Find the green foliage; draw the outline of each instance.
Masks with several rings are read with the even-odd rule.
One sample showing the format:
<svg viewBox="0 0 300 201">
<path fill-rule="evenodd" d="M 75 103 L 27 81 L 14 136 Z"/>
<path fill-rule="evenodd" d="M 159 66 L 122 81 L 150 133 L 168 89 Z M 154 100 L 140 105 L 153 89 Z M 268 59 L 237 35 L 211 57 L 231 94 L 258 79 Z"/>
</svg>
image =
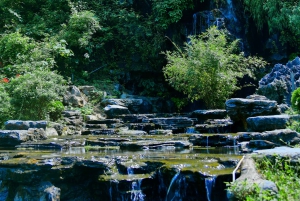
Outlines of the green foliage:
<svg viewBox="0 0 300 201">
<path fill-rule="evenodd" d="M 48 113 L 49 105 L 52 101 L 59 100 L 65 91 L 65 87 L 64 84 L 66 83 L 62 76 L 48 70 L 37 70 L 31 73 L 27 73 L 17 78 L 12 78 L 9 84 L 8 82 L 7 91 L 11 98 L 11 104 L 15 112 L 14 117 L 18 119 L 27 120 L 38 120 L 45 119 Z"/>
<path fill-rule="evenodd" d="M 188 104 L 188 100 L 187 100 L 184 98 L 180 98 L 172 97 L 171 99 L 172 101 L 175 105 L 177 109 L 177 111 L 179 111 L 185 106 Z"/>
<path fill-rule="evenodd" d="M 158 22 L 159 26 L 160 26 L 164 29 L 168 28 L 170 24 L 178 22 L 182 17 L 182 12 L 187 9 L 192 8 L 193 8 L 193 0 L 151 0 L 153 5 L 152 6 L 152 10 L 154 14 L 155 20 L 155 22 Z M 199 0 L 202 2 L 205 0 Z"/>
<path fill-rule="evenodd" d="M 0 62 L 1 60 L 3 66 L 5 66 L 9 64 L 13 64 L 18 57 L 20 55 L 29 54 L 32 49 L 33 49 L 35 45 L 33 40 L 31 38 L 24 36 L 18 32 L 14 32 L 16 33 L 5 34 L 1 35 L 0 40 Z"/>
<path fill-rule="evenodd" d="M 51 121 L 55 121 L 59 120 L 62 116 L 62 112 L 64 111 L 64 106 L 62 102 L 60 101 L 52 101 L 48 104 L 47 111 L 48 109 L 48 114 Z"/>
<path fill-rule="evenodd" d="M 190 44 L 186 44 L 183 51 L 177 47 L 177 51 L 167 51 L 165 52 L 168 62 L 164 69 L 164 73 L 167 80 L 174 88 L 188 95 L 188 97 L 191 101 L 202 99 L 208 108 L 223 108 L 226 100 L 234 91 L 238 89 L 237 85 L 237 79 L 242 77 L 246 74 L 253 77 L 253 69 L 266 65 L 262 59 L 255 57 L 244 58 L 243 53 L 238 53 L 237 50 L 238 41 L 229 42 L 226 37 L 226 33 L 216 27 L 212 27 L 204 33 L 197 37 L 195 36 L 190 36 Z"/>
<path fill-rule="evenodd" d="M 4 122 L 8 120 L 12 117 L 12 110 L 11 106 L 10 101 L 11 100 L 8 93 L 7 92 L 5 88 L 6 83 L 0 83 L 0 115 L 0 128 L 2 128 L 4 126 Z"/>
<path fill-rule="evenodd" d="M 300 31 L 297 27 L 299 27 L 300 23 L 300 2 L 297 0 L 287 0 L 283 1 L 279 0 L 245 0 L 244 3 L 246 6 L 246 8 L 250 13 L 256 23 L 258 28 L 262 29 L 264 25 L 267 25 L 271 34 L 275 34 L 280 33 L 280 38 L 282 42 L 291 44 L 291 46 L 298 47 L 300 40 L 299 41 Z"/>
<path fill-rule="evenodd" d="M 294 110 L 299 113 L 300 111 L 300 87 L 298 88 L 292 92 L 291 102 L 293 110 Z"/>
</svg>

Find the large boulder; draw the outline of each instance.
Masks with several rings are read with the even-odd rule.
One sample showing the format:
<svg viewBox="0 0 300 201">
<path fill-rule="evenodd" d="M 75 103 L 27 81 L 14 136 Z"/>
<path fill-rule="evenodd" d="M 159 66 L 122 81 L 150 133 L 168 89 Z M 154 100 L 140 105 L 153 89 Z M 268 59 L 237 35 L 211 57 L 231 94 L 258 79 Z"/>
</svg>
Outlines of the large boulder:
<svg viewBox="0 0 300 201">
<path fill-rule="evenodd" d="M 124 107 L 127 107 L 130 112 L 132 113 L 139 114 L 147 112 L 150 112 L 151 109 L 147 109 L 145 110 L 144 106 L 149 105 L 150 105 L 148 102 L 142 99 L 132 99 L 127 98 L 123 99 L 105 99 L 100 103 L 105 106 L 112 105 L 116 105 Z"/>
<path fill-rule="evenodd" d="M 290 105 L 291 95 L 291 94 L 296 88 L 300 87 L 300 58 L 296 57 L 293 61 L 289 61 L 286 65 L 278 64 L 275 65 L 270 73 L 264 76 L 259 82 L 259 87 L 257 93 L 261 94 L 267 97 L 272 100 L 276 100 L 279 103 L 285 103 L 289 105 Z"/>
<path fill-rule="evenodd" d="M 13 120 L 9 120 L 5 122 L 5 129 L 8 130 L 28 130 L 30 128 L 41 128 L 45 130 L 46 130 L 47 122 L 48 121 L 31 121 Z"/>
<path fill-rule="evenodd" d="M 104 108 L 104 111 L 107 116 L 107 118 L 113 118 L 117 117 L 121 115 L 127 114 L 131 114 L 130 113 L 127 107 L 125 107 L 117 105 L 109 105 Z"/>
<path fill-rule="evenodd" d="M 69 87 L 63 98 L 63 102 L 65 106 L 66 105 L 76 107 L 82 107 L 88 102 L 85 99 L 85 98 L 80 91 L 76 86 L 69 86 Z"/>
<path fill-rule="evenodd" d="M 0 146 L 15 146 L 21 144 L 22 142 L 31 141 L 43 140 L 47 139 L 46 134 L 44 129 L 38 128 L 31 128 L 27 130 L 0 130 Z"/>
<path fill-rule="evenodd" d="M 249 131 L 258 131 L 256 132 L 268 131 L 278 129 L 285 129 L 289 121 L 289 117 L 290 118 L 288 115 L 271 115 L 269 116 L 261 116 L 251 117 L 247 118 L 247 127 Z"/>
<path fill-rule="evenodd" d="M 243 129 L 247 129 L 247 125 L 246 120 L 249 117 L 257 116 L 270 115 L 275 115 L 279 114 L 277 107 L 277 102 L 268 99 L 263 96 L 250 96 L 246 98 L 234 98 L 227 100 L 225 104 L 227 113 L 229 116 L 233 121 L 235 125 L 240 125 Z M 237 128 L 240 129 L 242 128 Z"/>
</svg>

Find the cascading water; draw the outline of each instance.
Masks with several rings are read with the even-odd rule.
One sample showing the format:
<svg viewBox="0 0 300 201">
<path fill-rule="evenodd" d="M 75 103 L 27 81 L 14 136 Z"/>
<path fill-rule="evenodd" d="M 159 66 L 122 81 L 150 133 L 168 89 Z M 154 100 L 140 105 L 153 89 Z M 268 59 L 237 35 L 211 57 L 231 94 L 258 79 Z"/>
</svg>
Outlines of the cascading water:
<svg viewBox="0 0 300 201">
<path fill-rule="evenodd" d="M 133 180 L 131 184 L 131 195 L 130 197 L 131 201 L 144 201 L 144 199 L 145 195 L 143 193 L 141 189 L 142 179 L 137 179 L 139 180 Z M 134 174 L 133 168 L 132 167 L 128 167 L 127 169 L 127 173 L 129 176 Z"/>
<path fill-rule="evenodd" d="M 195 128 L 193 127 L 189 127 L 186 129 L 186 133 L 195 133 Z"/>
<path fill-rule="evenodd" d="M 213 189 L 215 183 L 216 177 L 214 176 L 212 177 L 205 178 L 205 186 L 206 190 L 207 198 L 208 201 L 211 201 L 211 193 Z"/>
<path fill-rule="evenodd" d="M 180 169 L 174 176 L 171 181 L 167 192 L 165 201 L 183 201 L 186 196 L 187 186 L 185 177 L 180 175 Z"/>
</svg>

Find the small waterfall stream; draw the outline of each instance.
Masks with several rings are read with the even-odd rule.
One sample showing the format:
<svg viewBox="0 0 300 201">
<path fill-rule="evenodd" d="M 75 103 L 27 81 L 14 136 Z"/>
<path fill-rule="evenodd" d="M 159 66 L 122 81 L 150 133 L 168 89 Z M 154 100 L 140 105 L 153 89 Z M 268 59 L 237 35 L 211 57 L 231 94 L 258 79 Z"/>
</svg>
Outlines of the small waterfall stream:
<svg viewBox="0 0 300 201">
<path fill-rule="evenodd" d="M 211 201 L 211 194 L 215 183 L 216 177 L 217 176 L 215 176 L 211 177 L 205 178 L 205 186 L 206 190 L 207 198 L 208 201 Z"/>
<path fill-rule="evenodd" d="M 145 195 L 143 193 L 141 188 L 142 180 L 143 179 L 136 179 L 138 180 L 133 180 L 131 184 L 131 195 L 130 197 L 131 201 L 144 201 L 144 199 Z M 129 176 L 134 175 L 134 171 L 133 168 L 129 166 L 127 169 L 127 173 Z"/>
</svg>

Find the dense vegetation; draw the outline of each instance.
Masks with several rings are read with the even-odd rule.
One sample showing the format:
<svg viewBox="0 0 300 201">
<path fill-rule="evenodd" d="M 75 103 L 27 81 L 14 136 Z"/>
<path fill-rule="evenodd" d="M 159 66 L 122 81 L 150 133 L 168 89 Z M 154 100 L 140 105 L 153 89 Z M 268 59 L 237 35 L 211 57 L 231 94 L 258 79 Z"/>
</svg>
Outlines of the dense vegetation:
<svg viewBox="0 0 300 201">
<path fill-rule="evenodd" d="M 220 0 L 147 0 L 143 1 L 131 0 L 92 0 L 88 1 L 74 0 L 60 0 L 56 1 L 46 0 L 1 0 L 0 5 L 0 73 L 1 85 L 0 97 L 7 106 L 19 111 L 20 107 L 15 105 L 20 99 L 34 100 L 27 96 L 17 97 L 10 85 L 17 83 L 17 79 L 43 71 L 54 76 L 61 76 L 77 85 L 92 84 L 98 87 L 104 87 L 118 83 L 122 86 L 118 90 L 125 90 L 129 93 L 153 96 L 169 97 L 176 102 L 178 106 L 183 106 L 182 93 L 171 93 L 168 85 L 164 78 L 162 70 L 167 62 L 163 52 L 169 52 L 176 49 L 170 41 L 177 44 L 179 49 L 187 39 L 183 18 L 190 14 L 192 20 L 192 13 L 207 9 L 216 8 L 227 2 Z M 258 28 L 268 27 L 270 34 L 275 33 L 279 35 L 283 43 L 289 46 L 293 45 L 293 52 L 297 52 L 299 34 L 298 25 L 299 3 L 295 1 L 281 1 L 277 0 L 267 1 L 256 0 L 254 1 L 245 1 L 244 8 L 254 19 Z M 236 78 L 226 84 L 228 91 L 220 90 L 226 94 L 220 98 L 214 98 L 214 103 L 208 106 L 210 102 L 206 101 L 207 107 L 217 107 L 224 98 L 231 95 L 236 83 Z M 191 100 L 201 99 L 205 96 L 193 96 L 197 94 L 192 89 L 187 93 Z M 20 117 L 29 118 L 30 114 L 19 114 L 22 110 L 13 114 L 6 114 L 13 118 Z M 56 101 L 62 100 L 57 91 L 57 96 L 50 96 Z M 38 76 L 29 78 L 38 85 Z M 47 112 L 41 111 L 41 116 L 35 118 L 42 118 Z M 59 78 L 58 84 L 67 83 Z M 191 37 L 195 44 L 199 38 Z M 242 77 L 241 73 L 233 77 Z M 210 55 L 218 54 L 218 50 Z M 207 86 L 208 93 L 212 90 Z M 7 119 L 6 115 L 0 118 Z M 25 79 L 21 79 L 19 85 Z M 209 57 L 204 60 L 209 61 Z M 220 68 L 211 68 L 216 70 Z"/>
</svg>

